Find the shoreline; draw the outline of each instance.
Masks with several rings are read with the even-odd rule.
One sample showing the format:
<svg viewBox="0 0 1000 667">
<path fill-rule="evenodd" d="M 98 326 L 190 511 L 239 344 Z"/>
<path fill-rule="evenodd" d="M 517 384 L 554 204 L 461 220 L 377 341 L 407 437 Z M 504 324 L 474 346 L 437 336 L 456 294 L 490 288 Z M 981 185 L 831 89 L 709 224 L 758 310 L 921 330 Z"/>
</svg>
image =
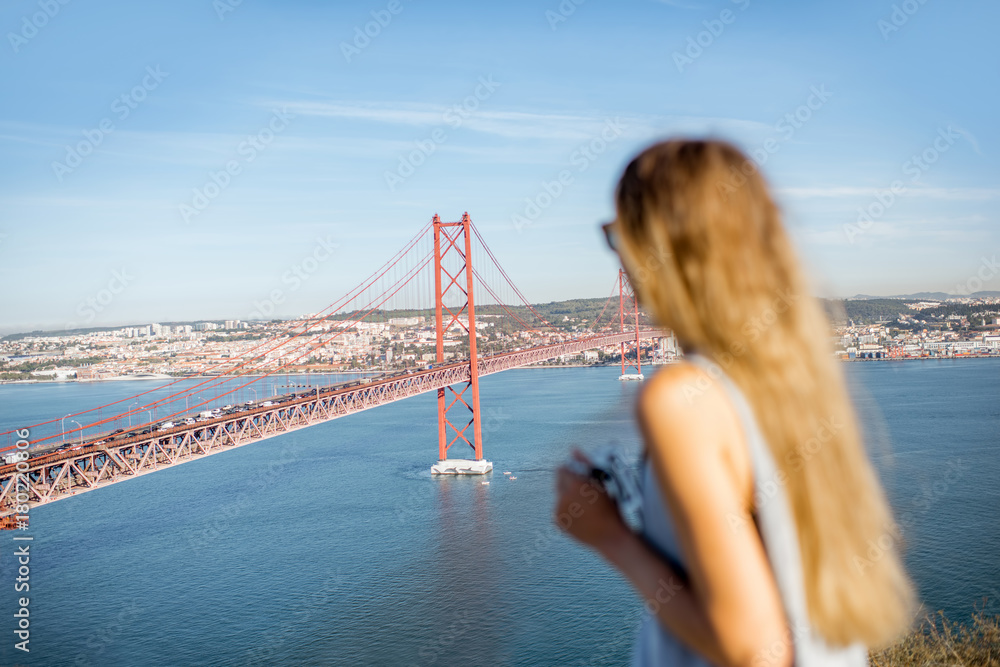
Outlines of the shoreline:
<svg viewBox="0 0 1000 667">
<path fill-rule="evenodd" d="M 240 378 L 263 377 L 262 375 L 252 375 L 230 376 L 223 375 L 203 376 L 176 376 L 161 374 L 150 376 L 116 376 L 98 379 L 40 379 L 18 380 L 0 380 L 0 385 L 12 385 L 19 384 L 26 385 L 64 383 L 92 383 L 126 381 L 176 380 L 188 379 L 192 380 L 210 378 Z M 940 361 L 944 360 L 955 361 L 973 359 L 1000 359 L 999 355 L 970 355 L 927 357 L 906 357 L 870 359 L 837 359 L 843 363 L 867 363 Z M 319 377 L 331 375 L 361 375 L 382 373 L 377 370 L 344 370 L 346 371 L 298 372 L 275 374 L 268 376 L 274 378 L 311 375 Z M 547 365 L 534 364 L 518 367 L 522 369 L 585 368 L 612 367 L 620 364 L 620 362 L 606 364 L 569 364 Z M 661 364 L 648 363 L 647 366 L 654 367 L 669 365 L 674 362 Z"/>
</svg>

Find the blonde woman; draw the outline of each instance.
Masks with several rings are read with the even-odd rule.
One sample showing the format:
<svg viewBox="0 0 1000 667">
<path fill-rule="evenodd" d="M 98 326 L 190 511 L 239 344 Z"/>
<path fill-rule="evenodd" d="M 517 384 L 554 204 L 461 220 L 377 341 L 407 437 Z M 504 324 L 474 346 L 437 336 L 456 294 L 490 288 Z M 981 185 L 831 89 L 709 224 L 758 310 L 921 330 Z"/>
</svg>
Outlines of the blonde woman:
<svg viewBox="0 0 1000 667">
<path fill-rule="evenodd" d="M 675 140 L 650 146 L 628 165 L 616 189 L 617 218 L 605 230 L 645 309 L 656 322 L 675 331 L 687 361 L 663 368 L 646 382 L 636 403 L 644 443 L 642 535 L 629 531 L 608 497 L 568 466 L 559 470 L 555 517 L 564 531 L 598 552 L 628 579 L 645 602 L 646 612 L 635 650 L 636 665 L 865 665 L 868 647 L 885 645 L 908 627 L 913 594 L 895 548 L 899 536 L 880 485 L 866 454 L 839 365 L 828 348 L 828 323 L 808 288 L 774 203 L 753 162 L 726 142 Z"/>
</svg>

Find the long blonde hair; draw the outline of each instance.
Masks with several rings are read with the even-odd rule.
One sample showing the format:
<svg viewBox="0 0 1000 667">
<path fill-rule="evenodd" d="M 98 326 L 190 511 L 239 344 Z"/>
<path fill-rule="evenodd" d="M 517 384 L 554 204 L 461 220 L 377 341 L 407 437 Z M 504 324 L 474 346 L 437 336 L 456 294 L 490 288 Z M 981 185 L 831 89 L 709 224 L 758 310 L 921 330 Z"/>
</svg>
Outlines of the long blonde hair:
<svg viewBox="0 0 1000 667">
<path fill-rule="evenodd" d="M 911 621 L 913 591 L 897 553 L 899 533 L 878 480 L 865 451 L 841 371 L 829 345 L 830 327 L 819 303 L 812 298 L 777 209 L 755 164 L 734 147 L 720 141 L 673 140 L 650 146 L 628 165 L 619 183 L 616 198 L 621 257 L 641 303 L 659 323 L 672 329 L 685 351 L 696 350 L 714 359 L 741 389 L 751 405 L 784 481 L 798 534 L 810 622 L 829 643 L 842 646 L 859 640 L 871 647 L 883 646 L 904 631 Z"/>
</svg>

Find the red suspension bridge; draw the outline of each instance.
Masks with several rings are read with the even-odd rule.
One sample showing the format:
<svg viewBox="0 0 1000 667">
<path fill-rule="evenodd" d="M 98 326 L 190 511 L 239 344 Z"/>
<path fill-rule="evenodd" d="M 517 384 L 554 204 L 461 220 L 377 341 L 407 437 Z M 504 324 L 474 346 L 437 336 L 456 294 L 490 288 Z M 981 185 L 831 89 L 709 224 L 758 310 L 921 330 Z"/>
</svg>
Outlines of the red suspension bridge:
<svg viewBox="0 0 1000 667">
<path fill-rule="evenodd" d="M 466 213 L 459 222 L 442 222 L 436 214 L 400 251 L 351 291 L 319 313 L 284 323 L 278 333 L 249 344 L 236 356 L 198 368 L 195 377 L 185 377 L 117 401 L 1 434 L 8 442 L 0 452 L 8 462 L 0 467 L 0 513 L 7 527 L 13 527 L 28 508 L 426 392 L 437 392 L 438 463 L 456 461 L 449 456 L 455 444 L 468 459 L 456 458 L 469 469 L 483 471 L 491 466 L 484 460 L 478 379 L 484 375 L 598 348 L 618 348 L 623 378 L 641 377 L 641 340 L 667 336 L 663 331 L 640 326 L 638 305 L 624 273 L 620 272 L 599 316 L 581 333 L 558 328 L 541 316 L 512 282 Z M 394 322 L 414 323 L 433 317 L 433 360 L 425 366 L 406 367 L 342 384 L 284 384 L 293 391 L 267 398 L 264 383 L 298 370 L 309 361 L 355 357 L 384 342 L 386 364 L 391 360 Z M 455 471 L 454 466 L 438 465 L 437 472 Z M 430 333 L 417 342 L 430 344 Z M 66 419 L 76 426 L 66 430 Z"/>
</svg>

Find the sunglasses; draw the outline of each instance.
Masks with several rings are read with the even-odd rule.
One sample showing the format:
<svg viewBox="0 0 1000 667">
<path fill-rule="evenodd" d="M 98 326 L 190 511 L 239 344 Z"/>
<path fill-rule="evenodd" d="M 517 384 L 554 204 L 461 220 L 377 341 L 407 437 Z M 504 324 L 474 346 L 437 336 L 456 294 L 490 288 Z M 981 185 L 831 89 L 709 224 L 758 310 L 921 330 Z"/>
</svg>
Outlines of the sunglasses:
<svg viewBox="0 0 1000 667">
<path fill-rule="evenodd" d="M 613 250 L 617 252 L 619 248 L 618 236 L 618 232 L 616 228 L 616 221 L 608 222 L 601 225 L 601 229 L 603 230 L 608 246 Z"/>
</svg>

